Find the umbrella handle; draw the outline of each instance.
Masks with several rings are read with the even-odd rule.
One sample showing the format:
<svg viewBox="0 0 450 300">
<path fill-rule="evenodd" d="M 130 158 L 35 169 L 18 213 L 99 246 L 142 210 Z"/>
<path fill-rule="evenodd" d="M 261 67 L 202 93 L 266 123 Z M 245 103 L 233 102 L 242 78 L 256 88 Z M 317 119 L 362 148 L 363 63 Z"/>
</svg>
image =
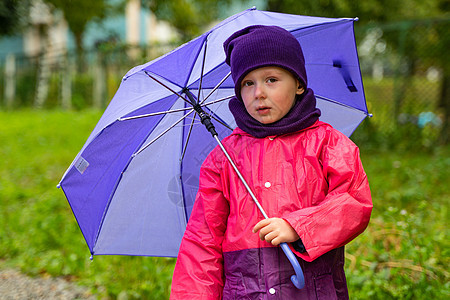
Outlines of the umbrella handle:
<svg viewBox="0 0 450 300">
<path fill-rule="evenodd" d="M 244 178 L 221 142 L 216 131 L 215 132 L 214 126 L 211 122 L 209 117 L 203 110 L 199 104 L 195 104 L 193 108 L 200 115 L 201 121 L 216 140 L 225 155 L 252 198 L 260 211 L 263 214 L 264 218 L 268 219 L 267 215 L 254 194 Z M 296 257 L 286 243 L 279 244 L 293 267 L 296 274 L 291 276 L 291 280 L 296 288 L 301 289 L 305 286 L 305 282 L 303 273 L 300 265 Z M 190 92 L 186 92 L 189 98 L 193 101 L 195 100 Z"/>
<path fill-rule="evenodd" d="M 300 289 L 304 288 L 305 284 L 304 275 L 301 267 L 296 257 L 292 251 L 287 244 L 288 243 L 281 243 L 280 246 L 284 252 L 294 269 L 296 274 L 291 276 L 291 280 L 295 287 L 299 289 Z"/>
</svg>

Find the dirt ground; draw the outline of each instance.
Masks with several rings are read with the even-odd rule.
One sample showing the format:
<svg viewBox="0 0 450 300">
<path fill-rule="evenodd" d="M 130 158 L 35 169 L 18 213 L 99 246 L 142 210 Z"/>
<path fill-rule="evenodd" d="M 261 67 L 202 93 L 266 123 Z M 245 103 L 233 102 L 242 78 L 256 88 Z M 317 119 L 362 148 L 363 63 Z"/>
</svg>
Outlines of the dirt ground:
<svg viewBox="0 0 450 300">
<path fill-rule="evenodd" d="M 0 270 L 0 300 L 15 300 L 56 299 L 60 300 L 73 299 L 97 299 L 89 291 L 88 289 L 67 281 L 61 278 L 30 277 L 15 270 Z"/>
</svg>

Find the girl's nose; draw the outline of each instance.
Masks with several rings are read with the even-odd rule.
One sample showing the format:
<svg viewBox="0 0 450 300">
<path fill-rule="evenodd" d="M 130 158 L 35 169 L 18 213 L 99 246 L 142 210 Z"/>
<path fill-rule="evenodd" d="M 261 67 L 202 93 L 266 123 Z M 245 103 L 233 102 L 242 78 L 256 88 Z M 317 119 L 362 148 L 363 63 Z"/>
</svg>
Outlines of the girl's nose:
<svg viewBox="0 0 450 300">
<path fill-rule="evenodd" d="M 254 95 L 256 99 L 264 98 L 265 96 L 265 92 L 263 86 L 260 84 L 255 84 Z"/>
</svg>

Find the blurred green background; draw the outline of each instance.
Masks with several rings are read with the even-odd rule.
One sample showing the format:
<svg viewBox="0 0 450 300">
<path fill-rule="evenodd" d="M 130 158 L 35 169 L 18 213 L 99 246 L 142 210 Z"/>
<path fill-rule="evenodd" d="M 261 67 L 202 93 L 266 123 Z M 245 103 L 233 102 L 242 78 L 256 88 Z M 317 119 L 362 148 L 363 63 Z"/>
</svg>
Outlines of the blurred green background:
<svg viewBox="0 0 450 300">
<path fill-rule="evenodd" d="M 447 227 L 449 194 L 450 148 L 448 144 L 449 96 L 449 61 L 447 57 L 449 46 L 450 1 L 375 1 L 325 0 L 311 1 L 208 1 L 204 0 L 138 1 L 140 8 L 169 23 L 175 35 L 170 40 L 131 44 L 120 38 L 99 40 L 90 47 L 83 43 L 89 24 L 101 28 L 110 17 L 120 15 L 132 1 L 77 1 L 78 5 L 70 6 L 73 1 L 41 0 L 51 8 L 52 14 L 67 15 L 67 25 L 73 40 L 73 47 L 53 52 L 51 60 L 44 49 L 31 56 L 20 52 L 0 53 L 0 268 L 15 268 L 28 275 L 61 277 L 89 288 L 100 299 L 168 299 L 175 259 L 163 258 L 111 256 L 96 256 L 93 261 L 89 261 L 89 252 L 63 193 L 56 186 L 64 172 L 86 140 L 118 86 L 123 75 L 132 67 L 155 58 L 206 30 L 214 23 L 242 9 L 256 4 L 258 8 L 289 13 L 333 17 L 359 17 L 355 30 L 368 107 L 373 117 L 365 120 L 351 137 L 361 148 L 361 155 L 372 189 L 374 209 L 367 231 L 346 247 L 346 269 L 351 299 L 446 299 L 450 297 L 449 271 L 449 232 Z M 0 5 L 0 42 L 10 42 L 30 27 L 29 9 L 35 1 L 4 0 Z M 39 27 L 43 35 L 48 34 L 46 24 Z"/>
</svg>

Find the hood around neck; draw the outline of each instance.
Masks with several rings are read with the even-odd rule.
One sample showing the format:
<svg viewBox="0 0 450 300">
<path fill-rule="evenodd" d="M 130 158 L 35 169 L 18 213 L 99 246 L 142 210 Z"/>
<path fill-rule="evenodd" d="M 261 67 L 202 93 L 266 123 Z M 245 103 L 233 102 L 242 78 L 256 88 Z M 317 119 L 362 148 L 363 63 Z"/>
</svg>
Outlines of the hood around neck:
<svg viewBox="0 0 450 300">
<path fill-rule="evenodd" d="M 320 110 L 316 106 L 316 101 L 314 93 L 311 89 L 307 89 L 304 94 L 297 99 L 294 105 L 288 113 L 283 118 L 276 122 L 268 124 L 263 124 L 250 116 L 245 107 L 244 103 L 234 96 L 229 102 L 229 108 L 235 119 L 237 126 L 245 132 L 257 138 L 263 138 L 269 136 L 273 136 L 291 133 L 307 128 L 314 124 L 319 118 L 321 114 Z"/>
</svg>

